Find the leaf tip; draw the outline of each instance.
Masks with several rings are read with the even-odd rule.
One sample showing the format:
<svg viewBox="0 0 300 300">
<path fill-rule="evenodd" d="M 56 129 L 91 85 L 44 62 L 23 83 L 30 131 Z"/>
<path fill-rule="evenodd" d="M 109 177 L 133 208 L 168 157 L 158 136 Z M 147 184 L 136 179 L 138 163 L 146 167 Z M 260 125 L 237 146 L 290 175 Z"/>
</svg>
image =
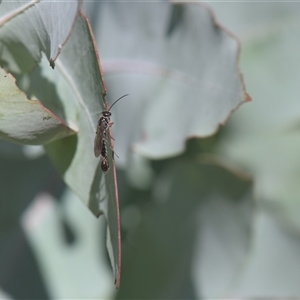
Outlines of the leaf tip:
<svg viewBox="0 0 300 300">
<path fill-rule="evenodd" d="M 245 93 L 245 102 L 249 102 L 253 100 L 252 99 L 251 96 L 247 93 Z"/>
</svg>

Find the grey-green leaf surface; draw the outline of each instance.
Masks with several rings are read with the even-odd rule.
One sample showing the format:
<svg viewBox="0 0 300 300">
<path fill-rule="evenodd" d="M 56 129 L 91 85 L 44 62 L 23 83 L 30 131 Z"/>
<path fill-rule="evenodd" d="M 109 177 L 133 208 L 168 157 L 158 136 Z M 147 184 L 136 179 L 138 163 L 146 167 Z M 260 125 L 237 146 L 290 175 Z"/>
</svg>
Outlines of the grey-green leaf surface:
<svg viewBox="0 0 300 300">
<path fill-rule="evenodd" d="M 241 108 L 229 123 L 227 139 L 222 144 L 219 151 L 225 155 L 245 166 L 257 176 L 256 185 L 256 197 L 278 214 L 280 218 L 293 227 L 299 228 L 300 224 L 299 219 L 300 206 L 299 199 L 300 189 L 298 181 L 300 166 L 299 153 L 300 149 L 299 136 L 299 96 L 300 90 L 298 82 L 300 65 L 299 61 L 300 57 L 296 45 L 300 45 L 298 37 L 300 33 L 299 26 L 300 6 L 296 5 L 293 10 L 289 5 L 290 13 L 293 18 L 286 19 L 287 9 L 283 16 L 274 14 L 272 26 L 267 23 L 258 33 L 244 36 L 243 68 L 248 75 L 249 87 L 253 96 L 256 100 L 246 110 Z M 285 60 L 281 59 L 284 54 Z M 263 65 L 259 62 L 263 60 Z"/>
<path fill-rule="evenodd" d="M 99 10 L 99 18 L 95 21 L 94 28 L 100 51 L 111 101 L 128 92 L 129 96 L 113 108 L 116 124 L 115 128 L 116 152 L 120 157 L 117 163 L 126 164 L 127 151 L 133 148 L 142 155 L 152 158 L 162 158 L 178 154 L 184 150 L 186 140 L 192 136 L 203 137 L 211 135 L 217 131 L 220 125 L 225 123 L 229 116 L 240 104 L 249 99 L 245 91 L 244 84 L 238 69 L 239 44 L 237 40 L 217 23 L 213 15 L 206 7 L 196 4 L 161 2 L 124 3 L 120 2 L 91 3 L 93 11 Z"/>
<path fill-rule="evenodd" d="M 122 283 L 117 299 L 198 299 L 202 297 L 217 298 L 226 290 L 239 270 L 248 252 L 251 239 L 251 230 L 254 207 L 252 196 L 252 182 L 249 176 L 231 166 L 227 166 L 214 157 L 203 156 L 196 159 L 179 159 L 165 168 L 155 182 L 152 192 L 152 201 L 141 209 L 137 206 L 136 210 L 141 214 L 139 223 L 134 230 L 128 234 L 127 242 L 124 243 L 123 260 L 123 275 Z"/>
<path fill-rule="evenodd" d="M 266 298 L 286 298 L 290 297 L 299 298 L 300 293 L 298 281 L 299 275 L 299 219 L 300 209 L 299 194 L 300 163 L 299 156 L 300 151 L 299 126 L 299 95 L 300 91 L 299 82 L 300 73 L 299 34 L 300 3 L 277 2 L 267 3 L 260 2 L 256 4 L 244 1 L 239 3 L 212 4 L 216 10 L 216 14 L 237 33 L 243 42 L 242 64 L 247 80 L 247 86 L 253 97 L 253 103 L 237 111 L 227 125 L 226 134 L 219 149 L 218 153 L 228 157 L 242 165 L 254 174 L 255 182 L 254 194 L 260 205 L 261 211 L 255 223 L 253 251 L 243 275 L 238 279 L 238 286 L 230 298 L 251 298 L 255 297 Z"/>
<path fill-rule="evenodd" d="M 22 227 L 26 235 L 34 253 L 38 259 L 40 270 L 51 299 L 111 299 L 114 288 L 113 282 L 111 279 L 111 269 L 107 263 L 107 259 L 105 247 L 105 237 L 100 233 L 104 231 L 106 225 L 104 219 L 99 220 L 94 217 L 89 211 L 84 209 L 78 198 L 68 188 L 64 193 L 59 201 L 55 200 L 52 196 L 46 193 L 41 193 L 37 195 L 32 203 L 23 214 L 22 223 Z M 63 224 L 67 224 L 74 236 L 73 244 L 67 244 L 64 238 Z"/>
<path fill-rule="evenodd" d="M 300 263 L 300 248 L 299 237 L 292 232 L 286 230 L 282 230 L 282 226 L 278 226 L 278 222 L 273 215 L 265 211 L 261 211 L 256 217 L 255 225 L 253 229 L 254 234 L 251 253 L 248 258 L 247 266 L 243 269 L 243 274 L 237 278 L 234 291 L 226 298 L 237 299 L 245 299 L 262 298 L 266 299 L 270 298 L 285 299 L 290 298 L 286 295 L 293 295 L 293 298 L 299 298 L 300 293 L 299 280 L 300 272 L 298 267 Z"/>
<path fill-rule="evenodd" d="M 46 108 L 37 100 L 29 100 L 24 92 L 19 89 L 16 85 L 13 77 L 0 68 L 0 137 L 14 142 L 26 144 L 44 144 L 67 136 L 76 133 L 65 124 L 65 123 Z"/>
<path fill-rule="evenodd" d="M 40 60 L 41 55 L 41 51 L 45 52 L 49 60 L 54 61 L 57 57 L 71 32 L 73 26 L 76 19 L 81 1 L 79 0 L 72 1 L 52 0 L 33 0 L 29 1 L 18 0 L 14 1 L 6 1 L 0 4 L 0 33 L 1 55 L 1 61 L 6 63 L 10 69 L 16 72 L 25 71 L 36 65 L 36 62 Z"/>
</svg>

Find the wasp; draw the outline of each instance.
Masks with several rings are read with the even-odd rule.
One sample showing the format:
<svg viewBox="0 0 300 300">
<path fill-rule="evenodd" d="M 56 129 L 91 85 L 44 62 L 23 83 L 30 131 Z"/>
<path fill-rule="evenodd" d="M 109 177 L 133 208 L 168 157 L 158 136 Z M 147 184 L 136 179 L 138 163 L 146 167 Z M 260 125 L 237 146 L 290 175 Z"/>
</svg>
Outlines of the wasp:
<svg viewBox="0 0 300 300">
<path fill-rule="evenodd" d="M 101 116 L 99 119 L 97 126 L 96 134 L 94 142 L 94 153 L 97 158 L 101 155 L 101 169 L 105 174 L 109 169 L 109 165 L 107 155 L 107 145 L 108 141 L 109 129 L 113 124 L 114 123 L 110 121 L 111 114 L 110 110 L 118 101 L 127 96 L 129 95 L 127 94 L 122 96 L 115 101 L 113 103 L 109 108 L 110 109 L 102 111 Z"/>
</svg>

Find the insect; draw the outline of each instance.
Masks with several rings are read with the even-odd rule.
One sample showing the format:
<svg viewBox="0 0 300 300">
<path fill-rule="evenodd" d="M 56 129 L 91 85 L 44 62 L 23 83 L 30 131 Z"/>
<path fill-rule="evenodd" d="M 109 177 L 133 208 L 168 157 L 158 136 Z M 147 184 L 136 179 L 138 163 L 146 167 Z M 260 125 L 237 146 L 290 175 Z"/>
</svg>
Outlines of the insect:
<svg viewBox="0 0 300 300">
<path fill-rule="evenodd" d="M 101 168 L 104 173 L 108 171 L 110 166 L 109 165 L 107 157 L 107 145 L 109 132 L 108 130 L 113 124 L 110 120 L 111 114 L 110 110 L 117 102 L 126 96 L 128 96 L 128 94 L 126 94 L 119 98 L 112 104 L 108 110 L 106 110 L 102 111 L 101 116 L 98 122 L 96 133 L 96 136 L 94 142 L 94 153 L 97 158 L 101 155 Z"/>
</svg>

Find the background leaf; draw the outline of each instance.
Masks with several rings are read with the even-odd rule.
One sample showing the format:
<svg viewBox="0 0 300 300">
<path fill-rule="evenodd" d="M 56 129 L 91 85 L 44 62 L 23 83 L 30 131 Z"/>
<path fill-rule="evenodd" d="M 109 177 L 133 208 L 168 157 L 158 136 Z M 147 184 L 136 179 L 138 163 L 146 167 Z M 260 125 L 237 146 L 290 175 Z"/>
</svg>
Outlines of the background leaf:
<svg viewBox="0 0 300 300">
<path fill-rule="evenodd" d="M 0 88 L 1 92 L 0 97 L 0 136 L 5 139 L 16 142 L 26 144 L 43 144 L 69 135 L 74 133 L 66 124 L 47 109 L 37 100 L 28 100 L 27 96 L 15 85 L 15 80 L 11 75 L 6 73 L 3 69 L 0 69 Z"/>
<path fill-rule="evenodd" d="M 108 223 L 107 244 L 116 280 L 117 287 L 120 283 L 120 266 L 121 262 L 120 253 L 121 252 L 120 227 L 116 173 L 114 169 L 111 150 L 108 148 L 108 158 L 111 169 L 105 177 L 99 166 L 99 159 L 95 158 L 93 152 L 93 147 L 96 129 L 96 125 L 101 112 L 104 108 L 104 104 L 102 97 L 104 90 L 102 83 L 102 75 L 100 69 L 92 34 L 89 24 L 84 16 L 80 15 L 77 20 L 73 33 L 56 63 L 56 69 L 59 74 L 56 74 L 54 79 L 52 74 L 44 73 L 46 78 L 51 81 L 60 82 L 56 87 L 61 105 L 64 108 L 65 116 L 69 123 L 75 124 L 79 131 L 77 137 L 76 145 L 69 139 L 62 140 L 46 147 L 47 152 L 51 155 L 55 165 L 63 171 L 63 177 L 72 190 L 76 192 L 82 200 L 91 210 L 97 217 L 104 213 Z M 62 158 L 65 154 L 67 158 L 64 162 L 69 162 L 69 165 L 64 164 L 63 168 L 59 167 Z M 65 94 L 66 89 L 70 94 L 70 98 Z M 42 73 L 47 69 L 44 63 Z M 70 152 L 70 147 L 74 147 Z M 44 86 L 42 83 L 40 89 Z"/>
<path fill-rule="evenodd" d="M 244 165 L 256 175 L 256 197 L 274 212 L 277 211 L 279 217 L 290 226 L 299 228 L 298 214 L 300 209 L 298 197 L 300 191 L 298 181 L 299 175 L 299 136 L 298 132 L 299 114 L 297 107 L 299 88 L 297 80 L 299 69 L 298 59 L 299 55 L 294 45 L 299 42 L 299 25 L 297 19 L 292 19 L 288 22 L 284 22 L 286 15 L 289 11 L 287 6 L 280 15 L 279 12 L 280 6 L 272 9 L 279 14 L 274 14 L 273 20 L 270 13 L 268 23 L 264 22 L 263 30 L 251 36 L 244 35 L 245 39 L 244 54 L 244 70 L 250 74 L 259 74 L 259 76 L 249 76 L 249 87 L 257 100 L 251 105 L 247 111 L 241 109 L 229 124 L 226 140 L 220 146 L 220 152 Z M 291 16 L 295 15 L 296 11 L 300 12 L 300 5 L 290 7 Z M 258 63 L 258 58 L 263 58 L 264 64 Z M 280 59 L 284 52 L 285 60 Z M 265 91 L 262 96 L 261 90 Z M 266 86 L 271 87 L 266 90 Z"/>
<path fill-rule="evenodd" d="M 49 60 L 54 61 L 60 52 L 70 33 L 76 19 L 81 1 L 77 0 L 68 2 L 59 0 L 54 1 L 50 0 L 45 1 L 43 0 L 38 1 L 34 0 L 29 1 L 18 0 L 14 1 L 6 1 L 1 3 L 0 12 L 0 32 L 1 62 L 6 64 L 10 70 L 15 72 L 26 71 L 34 67 L 41 57 L 41 51 L 45 52 Z"/>
<path fill-rule="evenodd" d="M 127 92 L 130 96 L 114 107 L 116 151 L 120 157 L 116 162 L 124 166 L 131 148 L 142 155 L 156 159 L 176 155 L 184 150 L 186 139 L 194 136 L 205 137 L 216 132 L 220 124 L 224 124 L 229 116 L 242 102 L 249 100 L 237 67 L 237 61 L 239 53 L 239 45 L 236 39 L 216 23 L 209 9 L 197 4 L 169 3 L 163 2 L 153 3 L 145 2 L 141 3 L 97 2 L 88 4 L 93 11 L 99 10 L 99 17 L 93 24 L 101 55 L 109 92 L 110 99 L 114 99 Z M 175 12 L 177 25 L 171 31 Z"/>
<path fill-rule="evenodd" d="M 255 224 L 253 250 L 250 255 L 247 267 L 237 281 L 232 297 L 238 296 L 251 297 L 299 297 L 299 288 L 297 281 L 300 275 L 298 271 L 299 259 L 299 161 L 299 86 L 297 78 L 299 78 L 299 53 L 297 49 L 299 42 L 299 19 L 300 7 L 299 3 L 251 3 L 243 2 L 239 4 L 212 4 L 220 19 L 239 35 L 243 43 L 242 65 L 247 79 L 247 86 L 254 100 L 245 111 L 242 107 L 232 118 L 229 122 L 218 149 L 219 154 L 232 159 L 252 172 L 255 176 L 254 195 L 259 205 L 260 210 Z"/>
<path fill-rule="evenodd" d="M 0 143 L 0 242 L 0 285 L 2 289 L 10 295 L 12 299 L 20 298 L 35 299 L 33 298 L 46 299 L 48 294 L 40 270 L 37 260 L 20 225 L 20 217 L 37 193 L 42 190 L 59 197 L 65 186 L 62 181 L 56 174 L 49 160 L 45 155 L 33 158 L 33 155 L 29 156 L 29 148 L 25 152 L 25 147 L 7 142 L 2 140 Z M 38 146 L 26 146 L 30 148 Z"/>
<path fill-rule="evenodd" d="M 217 297 L 228 287 L 241 264 L 248 249 L 251 233 L 251 228 L 253 209 L 253 203 L 251 199 L 251 179 L 244 174 L 228 169 L 215 158 L 199 157 L 199 159 L 183 158 L 168 162 L 165 167 L 158 173 L 148 203 L 135 193 L 136 200 L 131 207 L 131 213 L 136 206 L 136 214 L 140 214 L 140 222 L 131 229 L 124 244 L 123 280 L 117 299 L 131 298 L 146 299 L 195 299 L 205 295 L 212 297 Z M 130 217 L 128 205 L 122 214 L 125 220 Z"/>
<path fill-rule="evenodd" d="M 47 65 L 45 58 L 33 72 L 18 75 L 18 85 L 32 97 L 39 95 L 41 100 L 52 112 L 56 113 L 73 129 L 80 132 L 77 139 L 68 139 L 55 143 L 47 148 L 50 154 L 56 159 L 55 163 L 63 173 L 67 184 L 76 192 L 97 217 L 104 212 L 108 221 L 108 247 L 118 287 L 120 280 L 120 225 L 118 207 L 118 198 L 116 175 L 113 165 L 111 151 L 109 151 L 109 159 L 112 170 L 108 176 L 106 182 L 98 166 L 99 160 L 93 156 L 93 143 L 97 120 L 104 105 L 101 95 L 104 91 L 102 83 L 102 77 L 90 27 L 84 17 L 80 16 L 77 20 L 77 25 L 62 57 L 57 63 L 58 72 L 54 73 Z M 12 72 L 17 73 L 30 70 L 41 58 L 41 51 L 45 52 L 50 62 L 56 58 L 72 29 L 77 14 L 80 1 L 73 2 L 55 1 L 43 1 L 37 5 L 22 6 L 25 3 L 19 2 L 5 6 L 0 35 L 3 36 L 4 53 L 9 52 L 8 56 L 2 54 L 2 60 L 7 63 L 7 68 Z M 18 63 L 18 59 L 27 60 L 25 51 L 21 51 L 21 56 L 15 51 L 20 45 L 29 52 L 28 59 L 29 63 L 25 69 Z M 68 152 L 65 158 L 61 158 L 64 152 L 57 155 L 58 151 L 65 142 L 69 145 L 63 150 Z M 9 35 L 10 30 L 19 31 L 14 35 Z M 86 151 L 89 144 L 91 151 Z M 22 27 L 23 22 L 28 25 Z"/>
<path fill-rule="evenodd" d="M 104 231 L 106 226 L 103 217 L 100 222 L 96 219 L 86 210 L 84 210 L 80 200 L 70 190 L 66 190 L 59 203 L 50 195 L 45 193 L 37 195 L 33 202 L 28 208 L 23 215 L 22 222 L 22 226 L 29 243 L 39 262 L 40 270 L 42 274 L 51 299 L 97 298 L 100 294 L 102 299 L 111 297 L 114 288 L 111 278 L 110 267 L 106 260 Z M 72 240 L 68 240 L 64 230 L 64 226 L 71 229 Z"/>
</svg>

